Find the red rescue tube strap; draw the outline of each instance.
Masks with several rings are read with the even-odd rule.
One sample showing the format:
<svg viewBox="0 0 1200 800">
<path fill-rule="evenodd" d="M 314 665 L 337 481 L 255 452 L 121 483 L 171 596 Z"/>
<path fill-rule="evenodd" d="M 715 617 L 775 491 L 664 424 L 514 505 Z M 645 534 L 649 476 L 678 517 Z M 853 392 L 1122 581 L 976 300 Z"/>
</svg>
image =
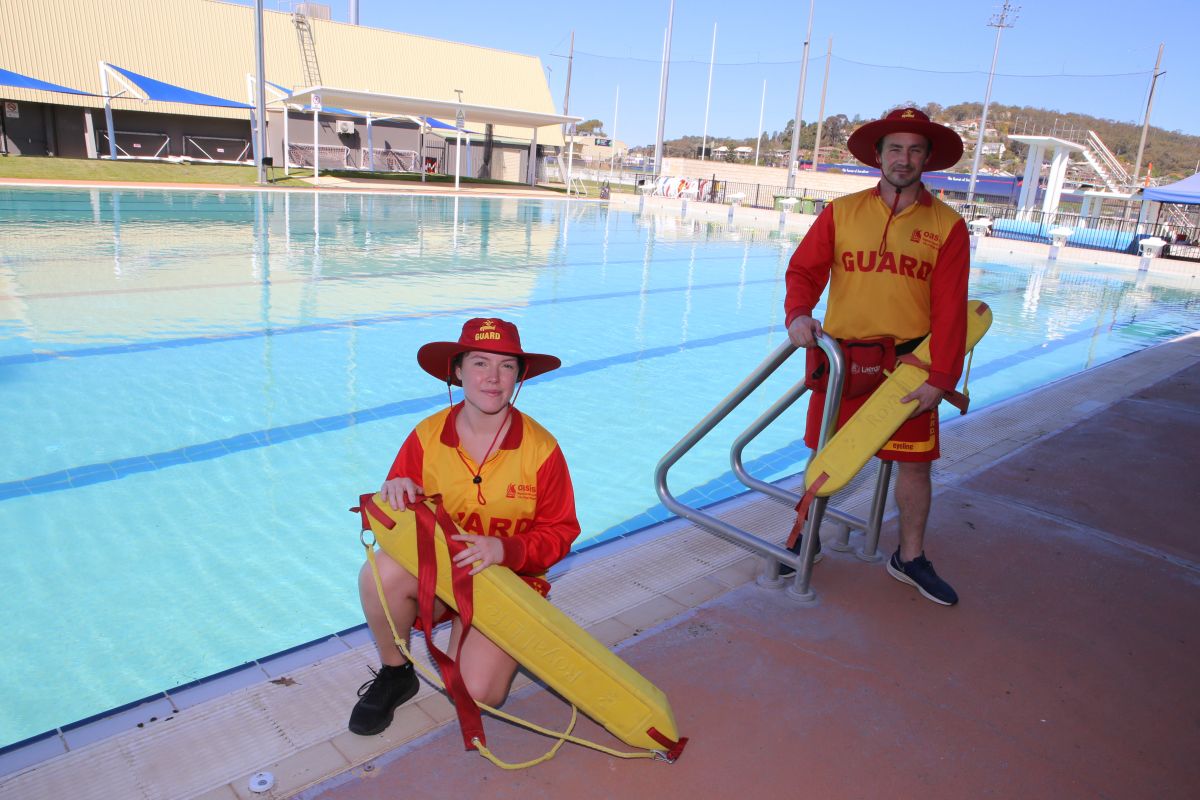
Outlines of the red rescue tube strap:
<svg viewBox="0 0 1200 800">
<path fill-rule="evenodd" d="M 672 740 L 664 735 L 655 728 L 652 727 L 647 730 L 647 735 L 666 749 L 666 756 L 669 762 L 673 762 L 677 760 L 690 738 L 684 736 L 677 741 Z"/>
<path fill-rule="evenodd" d="M 436 596 L 437 568 L 435 545 L 435 527 L 442 527 L 451 556 L 462 550 L 463 545 L 448 538 L 456 528 L 442 505 L 440 494 L 429 498 L 434 501 L 435 510 L 430 510 L 425 503 L 419 502 L 415 505 L 418 558 L 418 608 L 427 645 L 442 674 L 446 689 L 455 706 L 466 750 L 477 749 L 475 742 L 486 745 L 480 710 L 468 692 L 457 664 L 473 615 L 472 580 L 468 569 L 455 567 L 451 561 L 452 579 L 456 604 L 464 628 L 453 660 L 434 644 L 432 631 L 434 600 Z"/>
<path fill-rule="evenodd" d="M 822 472 L 814 481 L 812 485 L 808 488 L 796 507 L 797 516 L 789 535 L 786 545 L 789 549 L 794 547 L 800 536 L 804 523 L 808 517 L 809 508 L 816 497 L 819 490 L 828 480 L 830 476 L 826 473 Z"/>
</svg>

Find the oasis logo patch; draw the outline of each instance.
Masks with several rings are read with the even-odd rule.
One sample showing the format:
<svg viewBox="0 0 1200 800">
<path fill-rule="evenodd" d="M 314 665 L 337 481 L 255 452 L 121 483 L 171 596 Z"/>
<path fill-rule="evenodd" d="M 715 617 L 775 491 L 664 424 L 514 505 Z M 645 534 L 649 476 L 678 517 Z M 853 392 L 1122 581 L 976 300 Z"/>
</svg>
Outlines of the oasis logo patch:
<svg viewBox="0 0 1200 800">
<path fill-rule="evenodd" d="M 935 249 L 940 249 L 941 243 L 941 239 L 939 235 L 933 232 L 914 229 L 909 239 L 913 243 L 926 245 Z"/>
<path fill-rule="evenodd" d="M 507 488 L 506 493 L 506 497 L 510 499 L 514 499 L 535 500 L 537 496 L 537 489 L 535 484 L 518 484 L 510 483 Z"/>
</svg>

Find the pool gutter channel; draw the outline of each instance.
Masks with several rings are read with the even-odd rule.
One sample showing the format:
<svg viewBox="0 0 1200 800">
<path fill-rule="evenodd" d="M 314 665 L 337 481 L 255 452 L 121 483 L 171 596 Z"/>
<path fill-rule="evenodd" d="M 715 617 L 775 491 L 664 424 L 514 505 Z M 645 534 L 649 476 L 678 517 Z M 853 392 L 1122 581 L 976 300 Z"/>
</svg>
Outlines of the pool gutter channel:
<svg viewBox="0 0 1200 800">
<path fill-rule="evenodd" d="M 354 768 L 454 721 L 452 705 L 428 684 L 398 712 L 392 726 L 382 735 L 359 738 L 344 729 L 357 687 L 368 677 L 377 657 L 365 631 L 355 628 L 226 674 L 222 680 L 199 682 L 121 709 L 118 714 L 44 735 L 0 755 L 0 799 L 133 797 L 178 798 L 286 797 Z M 757 577 L 763 562 L 748 552 L 689 523 L 676 520 L 570 557 L 555 571 L 554 603 L 608 646 L 616 646 Z M 1129 355 L 963 417 L 943 422 L 943 456 L 934 470 L 935 489 L 954 485 L 1013 453 L 1163 379 L 1200 360 L 1200 334 L 1193 334 Z M 737 497 L 710 510 L 733 525 L 783 541 L 791 524 L 791 510 L 776 500 L 753 494 Z M 875 470 L 868 469 L 832 500 L 841 509 L 864 517 L 871 500 Z M 249 792 L 249 778 L 263 769 L 274 773 L 276 786 L 267 796 Z M 513 692 L 542 690 L 521 672 Z M 412 637 L 418 658 L 431 663 L 420 637 Z M 780 484 L 795 489 L 798 476 Z M 819 568 L 812 587 L 820 594 Z M 444 648 L 448 629 L 437 633 Z"/>
</svg>

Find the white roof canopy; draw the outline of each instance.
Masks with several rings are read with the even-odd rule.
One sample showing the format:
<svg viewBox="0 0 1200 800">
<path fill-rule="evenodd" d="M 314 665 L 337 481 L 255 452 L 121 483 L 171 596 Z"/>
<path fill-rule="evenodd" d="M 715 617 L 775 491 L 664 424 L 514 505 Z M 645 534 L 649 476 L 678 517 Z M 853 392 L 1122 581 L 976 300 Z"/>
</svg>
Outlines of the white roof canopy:
<svg viewBox="0 0 1200 800">
<path fill-rule="evenodd" d="M 361 112 L 369 112 L 372 116 L 399 115 L 429 116 L 453 120 L 461 109 L 467 123 L 505 125 L 517 127 L 534 128 L 582 121 L 582 117 L 569 116 L 458 102 L 454 100 L 440 100 L 383 94 L 323 86 L 306 88 L 296 92 L 289 98 L 289 102 L 312 105 L 312 95 L 318 96 L 322 107 L 334 107 Z"/>
</svg>

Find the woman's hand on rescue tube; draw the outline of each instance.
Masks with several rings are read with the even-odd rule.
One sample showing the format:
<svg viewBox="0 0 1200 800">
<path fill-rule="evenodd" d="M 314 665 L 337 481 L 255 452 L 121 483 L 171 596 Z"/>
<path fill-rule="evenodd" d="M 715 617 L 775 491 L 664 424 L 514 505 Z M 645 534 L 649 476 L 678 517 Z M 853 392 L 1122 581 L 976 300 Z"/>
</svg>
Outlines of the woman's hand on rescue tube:
<svg viewBox="0 0 1200 800">
<path fill-rule="evenodd" d="M 453 558 L 455 565 L 461 568 L 474 565 L 469 574 L 474 576 L 490 565 L 502 563 L 504 556 L 503 542 L 497 537 L 468 534 L 460 534 L 449 537 L 455 541 L 464 542 L 465 548 Z"/>
<path fill-rule="evenodd" d="M 810 348 L 816 345 L 817 338 L 822 334 L 821 322 L 809 316 L 802 315 L 795 318 L 789 326 L 788 333 L 790 339 L 797 347 Z"/>
<path fill-rule="evenodd" d="M 417 497 L 423 494 L 423 489 L 412 480 L 404 477 L 397 477 L 387 481 L 382 485 L 380 493 L 385 501 L 395 510 L 403 510 L 415 502 Z"/>
</svg>

